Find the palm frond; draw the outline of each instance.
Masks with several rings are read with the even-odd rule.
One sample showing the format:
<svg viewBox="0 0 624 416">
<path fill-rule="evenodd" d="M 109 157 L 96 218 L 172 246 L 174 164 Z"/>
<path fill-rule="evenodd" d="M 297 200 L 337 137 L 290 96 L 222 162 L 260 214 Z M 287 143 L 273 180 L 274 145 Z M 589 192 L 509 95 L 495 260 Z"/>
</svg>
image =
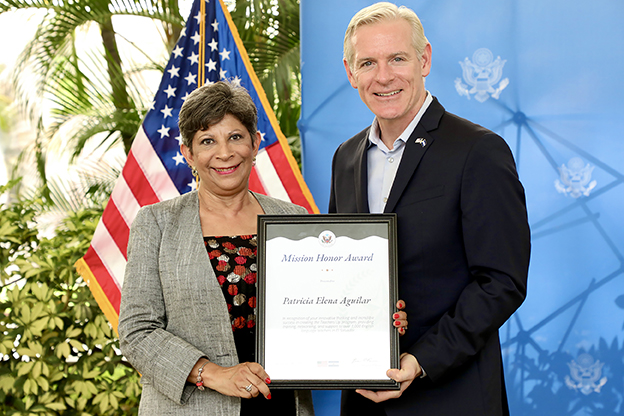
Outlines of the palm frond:
<svg viewBox="0 0 624 416">
<path fill-rule="evenodd" d="M 71 175 L 57 176 L 50 178 L 45 188 L 38 189 L 34 188 L 26 189 L 23 193 L 28 199 L 39 200 L 34 206 L 38 213 L 36 217 L 39 231 L 43 234 L 48 234 L 57 229 L 69 213 L 79 211 L 83 209 L 103 209 L 108 199 L 121 170 L 124 160 L 120 158 L 110 160 L 87 158 L 81 162 L 80 168 L 74 168 Z"/>
<path fill-rule="evenodd" d="M 245 1 L 239 0 L 236 4 L 236 8 L 232 13 L 232 17 L 238 29 L 255 71 L 275 112 L 283 132 L 288 136 L 298 136 L 298 130 L 296 125 L 300 112 L 300 91 L 301 87 L 300 74 L 299 6 L 299 2 L 295 0 L 259 0 Z"/>
</svg>

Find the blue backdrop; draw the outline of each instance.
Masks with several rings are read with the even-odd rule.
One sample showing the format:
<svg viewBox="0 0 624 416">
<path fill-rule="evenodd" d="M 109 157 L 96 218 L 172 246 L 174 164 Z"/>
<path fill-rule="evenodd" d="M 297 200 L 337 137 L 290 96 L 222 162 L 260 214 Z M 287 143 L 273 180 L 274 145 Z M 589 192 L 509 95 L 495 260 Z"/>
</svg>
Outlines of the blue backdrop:
<svg viewBox="0 0 624 416">
<path fill-rule="evenodd" d="M 426 1 L 407 0 L 403 2 L 420 16 L 433 49 L 433 66 L 425 86 L 450 111 L 492 129 L 504 137 L 514 153 L 521 181 L 525 185 L 533 244 L 527 301 L 501 330 L 506 377 L 512 415 L 624 415 L 624 161 L 624 3 L 620 0 L 572 1 L 544 0 L 448 0 Z M 348 83 L 342 63 L 342 45 L 345 28 L 354 13 L 372 1 L 301 0 L 302 113 L 299 125 L 302 137 L 304 177 L 321 211 L 326 212 L 329 195 L 331 158 L 338 145 L 371 123 L 373 117 Z M 338 392 L 314 392 L 318 415 L 338 414 Z"/>
</svg>

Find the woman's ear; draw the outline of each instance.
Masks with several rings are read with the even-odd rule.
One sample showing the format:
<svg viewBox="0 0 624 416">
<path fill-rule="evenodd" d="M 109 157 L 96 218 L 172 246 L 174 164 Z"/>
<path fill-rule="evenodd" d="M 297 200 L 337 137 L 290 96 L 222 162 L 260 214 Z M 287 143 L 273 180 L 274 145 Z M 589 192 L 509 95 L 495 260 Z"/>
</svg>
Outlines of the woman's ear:
<svg viewBox="0 0 624 416">
<path fill-rule="evenodd" d="M 260 146 L 262 140 L 262 136 L 260 132 L 258 131 L 257 131 L 255 136 L 253 144 L 254 148 L 254 156 L 256 156 L 259 150 L 259 146 Z"/>
<path fill-rule="evenodd" d="M 194 163 L 192 151 L 191 152 L 190 148 L 183 144 L 180 144 L 180 150 L 182 154 L 186 160 L 187 164 L 192 167 L 194 166 Z"/>
</svg>

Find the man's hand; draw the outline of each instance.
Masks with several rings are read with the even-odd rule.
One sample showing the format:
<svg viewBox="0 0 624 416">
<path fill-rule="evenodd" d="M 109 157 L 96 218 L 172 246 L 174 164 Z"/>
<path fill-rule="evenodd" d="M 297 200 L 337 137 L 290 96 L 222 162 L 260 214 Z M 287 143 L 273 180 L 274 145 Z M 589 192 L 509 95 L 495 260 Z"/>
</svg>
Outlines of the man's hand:
<svg viewBox="0 0 624 416">
<path fill-rule="evenodd" d="M 374 391 L 359 389 L 356 390 L 356 392 L 369 399 L 377 403 L 391 399 L 399 398 L 406 389 L 407 389 L 414 379 L 418 377 L 422 374 L 422 369 L 416 358 L 412 355 L 408 353 L 402 353 L 400 361 L 400 369 L 391 369 L 387 371 L 387 375 L 394 380 L 401 383 L 400 390 L 392 390 Z"/>
</svg>

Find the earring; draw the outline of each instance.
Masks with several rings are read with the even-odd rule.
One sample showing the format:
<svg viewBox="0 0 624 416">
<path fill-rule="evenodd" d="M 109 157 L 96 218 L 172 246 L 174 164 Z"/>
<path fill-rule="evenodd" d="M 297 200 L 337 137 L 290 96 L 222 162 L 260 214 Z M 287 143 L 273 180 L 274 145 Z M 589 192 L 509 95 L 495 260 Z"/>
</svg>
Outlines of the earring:
<svg viewBox="0 0 624 416">
<path fill-rule="evenodd" d="M 256 157 L 254 157 L 252 161 L 252 165 L 255 166 L 256 166 Z"/>
<path fill-rule="evenodd" d="M 195 179 L 198 184 L 199 182 L 199 177 L 197 169 L 193 166 L 190 166 L 192 173 L 192 174 Z"/>
</svg>

